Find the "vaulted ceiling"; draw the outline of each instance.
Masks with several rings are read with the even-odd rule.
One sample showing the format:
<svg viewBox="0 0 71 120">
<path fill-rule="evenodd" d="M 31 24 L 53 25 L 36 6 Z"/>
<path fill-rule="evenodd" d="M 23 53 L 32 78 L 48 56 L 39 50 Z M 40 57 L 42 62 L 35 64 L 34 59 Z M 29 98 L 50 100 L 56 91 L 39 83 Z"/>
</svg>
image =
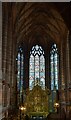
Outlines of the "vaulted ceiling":
<svg viewBox="0 0 71 120">
<path fill-rule="evenodd" d="M 64 20 L 69 30 L 71 30 L 71 2 L 58 2 L 54 3 L 59 13 L 60 13 Z"/>
<path fill-rule="evenodd" d="M 14 33 L 16 34 L 17 43 L 21 42 L 19 41 L 27 42 L 31 45 L 37 43 L 37 42 L 43 44 L 41 45 L 45 44 L 46 46 L 52 43 L 52 42 L 56 42 L 58 45 L 61 41 L 61 38 L 65 37 L 65 34 L 68 29 L 69 26 L 67 25 L 68 19 L 66 18 L 66 14 L 65 13 L 68 8 L 69 11 L 70 5 L 65 6 L 67 5 L 66 4 L 60 3 L 61 4 L 57 3 L 49 3 L 45 2 L 47 3 L 42 2 L 44 3 L 38 2 L 40 3 L 35 2 L 37 3 L 31 2 L 26 2 L 20 3 L 16 2 L 18 3 L 11 3 L 12 8 L 13 22 Z"/>
</svg>

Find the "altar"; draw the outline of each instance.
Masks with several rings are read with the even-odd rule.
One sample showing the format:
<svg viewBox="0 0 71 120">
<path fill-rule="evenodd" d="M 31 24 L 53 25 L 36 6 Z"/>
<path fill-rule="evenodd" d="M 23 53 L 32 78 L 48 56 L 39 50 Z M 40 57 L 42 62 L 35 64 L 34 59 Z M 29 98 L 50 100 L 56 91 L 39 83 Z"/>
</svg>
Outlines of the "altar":
<svg viewBox="0 0 71 120">
<path fill-rule="evenodd" d="M 26 114 L 30 117 L 34 117 L 32 116 L 36 117 L 34 116 L 38 117 L 37 116 L 41 117 L 45 117 L 49 114 L 48 109 L 48 101 L 49 89 L 45 88 L 46 89 L 42 89 L 42 87 L 38 84 L 35 85 L 37 86 L 34 86 L 32 90 L 29 90 L 28 88 L 28 94 L 27 92 L 26 99 L 24 105 L 24 106 L 26 109 Z"/>
</svg>

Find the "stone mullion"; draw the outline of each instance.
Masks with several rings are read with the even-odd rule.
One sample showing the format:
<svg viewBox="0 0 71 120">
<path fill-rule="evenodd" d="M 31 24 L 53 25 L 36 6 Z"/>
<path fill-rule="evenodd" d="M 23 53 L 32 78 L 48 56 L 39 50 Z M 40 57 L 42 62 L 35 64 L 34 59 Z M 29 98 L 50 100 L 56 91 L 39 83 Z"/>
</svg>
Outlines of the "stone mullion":
<svg viewBox="0 0 71 120">
<path fill-rule="evenodd" d="M 25 82 L 26 84 L 26 88 L 30 87 L 29 86 L 29 59 L 28 55 L 24 55 L 26 56 L 24 61 L 26 61 L 24 66 L 25 68 L 24 72 L 25 78 L 24 80 L 27 80 Z M 25 73 L 26 71 L 26 75 Z M 26 51 L 26 53 L 27 53 L 27 52 Z"/>
<path fill-rule="evenodd" d="M 51 89 L 51 82 L 49 74 L 50 76 L 50 53 L 47 49 L 46 55 L 45 53 L 46 57 L 45 61 L 46 60 L 45 64 L 46 62 L 45 67 L 46 75 L 46 79 L 45 84 L 46 82 L 45 86 L 46 84 L 47 88 Z"/>
<path fill-rule="evenodd" d="M 29 46 L 25 47 L 24 54 L 24 78 L 26 86 L 27 89 L 29 86 L 29 53 L 31 53 L 26 51 L 28 51 L 28 47 Z"/>
<path fill-rule="evenodd" d="M 3 87 L 3 102 L 4 106 L 6 106 L 7 100 L 7 92 L 6 79 L 6 67 L 7 53 L 7 41 L 8 27 L 8 16 L 7 5 L 4 4 L 3 9 L 4 10 L 3 13 L 3 28 L 2 35 L 3 33 L 2 40 L 3 38 L 2 46 L 3 50 L 2 51 L 3 55 L 2 53 L 2 60 L 3 58 L 2 64 L 3 78 L 4 82 L 5 80 Z"/>
</svg>

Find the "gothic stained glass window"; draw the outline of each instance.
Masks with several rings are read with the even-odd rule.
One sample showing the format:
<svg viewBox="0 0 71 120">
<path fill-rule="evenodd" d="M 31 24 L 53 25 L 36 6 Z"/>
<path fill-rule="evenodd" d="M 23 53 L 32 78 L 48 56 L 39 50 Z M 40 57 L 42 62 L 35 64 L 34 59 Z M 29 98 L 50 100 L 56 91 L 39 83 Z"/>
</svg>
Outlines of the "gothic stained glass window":
<svg viewBox="0 0 71 120">
<path fill-rule="evenodd" d="M 51 87 L 51 94 L 49 98 L 49 112 L 55 112 L 54 105 L 55 101 L 57 96 L 56 97 L 56 92 L 58 89 L 58 78 L 59 74 L 58 76 L 59 72 L 59 56 L 57 46 L 56 44 L 53 44 L 51 48 L 50 55 L 50 73 Z"/>
<path fill-rule="evenodd" d="M 17 62 L 17 71 L 18 69 L 17 78 L 17 88 L 19 93 L 20 103 L 22 99 L 23 85 L 23 74 L 24 66 L 24 62 L 23 49 L 21 46 L 19 46 L 16 60 Z"/>
<path fill-rule="evenodd" d="M 58 50 L 56 44 L 53 44 L 50 52 L 50 62 L 51 76 L 51 90 L 55 89 L 54 88 L 55 86 L 57 91 L 58 89 L 58 79 L 59 65 L 59 59 Z"/>
<path fill-rule="evenodd" d="M 40 84 L 44 90 L 45 88 L 45 63 L 44 52 L 41 46 L 35 45 L 37 46 L 33 46 L 31 52 L 30 50 L 30 54 L 29 65 L 30 65 L 29 68 L 29 89 L 32 90 L 33 86 L 36 82 L 37 78 L 40 82 Z"/>
</svg>

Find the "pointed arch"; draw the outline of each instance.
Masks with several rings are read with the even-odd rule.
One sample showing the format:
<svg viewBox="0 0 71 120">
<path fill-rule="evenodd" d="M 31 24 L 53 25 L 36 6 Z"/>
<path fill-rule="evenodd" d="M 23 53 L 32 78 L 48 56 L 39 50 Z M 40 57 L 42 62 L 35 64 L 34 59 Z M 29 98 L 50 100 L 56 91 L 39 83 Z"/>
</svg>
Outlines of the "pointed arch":
<svg viewBox="0 0 71 120">
<path fill-rule="evenodd" d="M 45 62 L 44 51 L 41 46 L 37 45 L 33 46 L 30 52 L 29 66 L 29 89 L 31 90 L 36 83 L 36 82 L 38 79 L 40 83 L 40 87 L 41 85 L 44 90 L 45 88 Z"/>
<path fill-rule="evenodd" d="M 17 68 L 17 84 L 18 98 L 18 104 L 21 103 L 22 103 L 23 99 L 22 101 L 23 91 L 23 86 L 24 72 L 24 53 L 23 46 L 19 46 L 18 49 L 16 60 Z"/>
<path fill-rule="evenodd" d="M 56 44 L 53 44 L 51 48 L 50 55 L 50 71 L 51 85 L 51 89 L 52 91 L 55 87 L 56 89 L 57 91 L 58 89 L 58 78 L 59 74 L 58 76 L 59 72 L 59 58 L 58 49 Z"/>
</svg>

